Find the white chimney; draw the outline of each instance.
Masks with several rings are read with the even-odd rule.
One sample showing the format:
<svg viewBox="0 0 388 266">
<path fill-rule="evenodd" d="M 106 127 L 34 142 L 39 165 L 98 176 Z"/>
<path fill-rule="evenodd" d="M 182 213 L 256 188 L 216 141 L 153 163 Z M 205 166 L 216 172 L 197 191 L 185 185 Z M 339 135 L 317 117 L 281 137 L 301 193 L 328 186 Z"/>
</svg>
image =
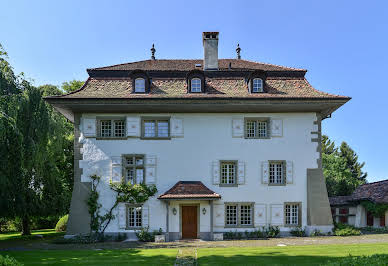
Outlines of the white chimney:
<svg viewBox="0 0 388 266">
<path fill-rule="evenodd" d="M 204 70 L 218 70 L 218 38 L 219 32 L 203 32 L 203 36 L 204 56 Z"/>
</svg>

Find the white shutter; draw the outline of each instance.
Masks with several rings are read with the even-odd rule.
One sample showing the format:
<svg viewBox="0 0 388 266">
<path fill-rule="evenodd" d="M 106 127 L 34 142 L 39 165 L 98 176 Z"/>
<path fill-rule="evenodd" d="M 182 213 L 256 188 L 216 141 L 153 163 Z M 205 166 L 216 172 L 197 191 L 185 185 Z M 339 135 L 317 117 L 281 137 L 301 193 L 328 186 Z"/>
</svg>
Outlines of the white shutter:
<svg viewBox="0 0 388 266">
<path fill-rule="evenodd" d="M 242 119 L 233 119 L 232 122 L 232 136 L 235 137 L 243 137 L 244 135 L 244 120 Z"/>
<path fill-rule="evenodd" d="M 283 133 L 283 121 L 280 119 L 275 119 L 271 120 L 271 136 L 276 137 L 282 137 Z"/>
<path fill-rule="evenodd" d="M 156 182 L 156 168 L 157 160 L 155 155 L 148 155 L 147 157 L 146 155 L 145 162 L 146 166 L 145 175 L 146 184 L 155 184 Z"/>
<path fill-rule="evenodd" d="M 273 225 L 283 225 L 283 205 L 281 204 L 272 204 L 271 207 L 271 220 L 270 224 Z"/>
<path fill-rule="evenodd" d="M 262 183 L 264 184 L 268 184 L 269 180 L 269 163 L 268 161 L 264 161 L 263 163 L 262 161 Z"/>
<path fill-rule="evenodd" d="M 119 203 L 118 206 L 118 218 L 119 228 L 121 229 L 125 229 L 126 227 L 126 207 L 125 203 Z"/>
<path fill-rule="evenodd" d="M 83 132 L 84 136 L 89 137 L 95 137 L 96 135 L 96 119 L 94 118 L 84 118 L 83 121 Z"/>
<path fill-rule="evenodd" d="M 224 213 L 224 204 L 214 204 L 214 222 L 214 226 L 219 227 L 223 227 L 225 226 Z"/>
<path fill-rule="evenodd" d="M 212 166 L 213 183 L 214 185 L 218 185 L 220 182 L 220 172 L 219 174 L 220 169 L 218 168 L 220 168 L 219 161 L 213 161 Z"/>
<path fill-rule="evenodd" d="M 140 117 L 127 117 L 126 122 L 127 132 L 127 136 L 136 137 L 140 137 Z"/>
<path fill-rule="evenodd" d="M 149 226 L 149 207 L 144 205 L 142 207 L 142 227 L 144 228 Z"/>
<path fill-rule="evenodd" d="M 150 166 L 151 167 L 146 167 L 146 184 L 155 184 L 156 182 L 156 167 Z"/>
<path fill-rule="evenodd" d="M 286 180 L 287 184 L 292 184 L 293 182 L 293 165 L 292 161 L 287 161 L 286 164 Z"/>
<path fill-rule="evenodd" d="M 238 184 L 241 185 L 245 183 L 245 163 L 242 161 L 238 161 Z"/>
<path fill-rule="evenodd" d="M 112 169 L 111 182 L 115 183 L 120 182 L 121 182 L 122 176 L 122 167 L 121 162 L 122 164 L 122 158 L 119 156 L 113 156 L 115 157 L 111 157 L 111 165 Z"/>
<path fill-rule="evenodd" d="M 183 123 L 183 119 L 173 117 L 170 119 L 170 123 L 171 137 L 183 137 L 184 135 Z"/>
<path fill-rule="evenodd" d="M 264 204 L 255 204 L 254 209 L 254 213 L 255 217 L 254 218 L 254 222 L 255 226 L 262 226 L 266 225 L 266 205 Z"/>
</svg>

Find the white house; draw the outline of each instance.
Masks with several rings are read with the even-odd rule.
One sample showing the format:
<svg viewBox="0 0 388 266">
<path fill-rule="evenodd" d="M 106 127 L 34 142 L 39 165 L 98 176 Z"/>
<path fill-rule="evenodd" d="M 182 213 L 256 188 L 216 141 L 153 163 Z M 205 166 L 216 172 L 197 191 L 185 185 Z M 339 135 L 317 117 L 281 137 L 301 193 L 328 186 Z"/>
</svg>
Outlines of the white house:
<svg viewBox="0 0 388 266">
<path fill-rule="evenodd" d="M 262 226 L 276 225 L 285 233 L 296 226 L 329 231 L 332 227 L 332 218 L 321 163 L 321 122 L 351 98 L 325 93 L 314 89 L 305 78 L 306 70 L 249 61 L 241 59 L 239 46 L 237 50 L 237 59 L 218 59 L 218 32 L 203 32 L 204 60 L 155 60 L 155 49 L 151 48 L 152 58 L 148 60 L 99 68 L 88 69 L 89 78 L 78 91 L 62 96 L 53 96 L 45 99 L 75 124 L 75 167 L 74 186 L 67 234 L 71 235 L 89 232 L 90 219 L 85 201 L 91 188 L 90 175 L 97 174 L 102 177 L 100 188 L 100 201 L 104 209 L 109 209 L 115 200 L 113 191 L 109 188 L 109 182 L 119 182 L 122 177 L 134 183 L 156 184 L 158 193 L 142 205 L 120 204 L 114 211 L 117 218 L 111 222 L 106 231 L 110 234 L 125 233 L 131 238 L 139 228 L 148 226 L 152 230 L 162 229 L 169 240 L 184 238 L 212 239 L 215 232 L 254 230 Z"/>
</svg>

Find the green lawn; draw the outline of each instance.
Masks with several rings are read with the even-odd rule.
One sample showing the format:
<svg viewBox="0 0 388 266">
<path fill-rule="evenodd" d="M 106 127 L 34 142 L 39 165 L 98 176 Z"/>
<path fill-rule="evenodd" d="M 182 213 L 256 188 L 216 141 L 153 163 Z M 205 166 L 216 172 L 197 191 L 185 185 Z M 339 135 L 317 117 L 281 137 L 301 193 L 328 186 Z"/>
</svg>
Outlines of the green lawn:
<svg viewBox="0 0 388 266">
<path fill-rule="evenodd" d="M 40 239 L 41 237 L 36 236 L 38 235 L 42 235 L 44 239 L 51 238 L 56 238 L 56 237 L 64 235 L 64 233 L 60 233 L 55 231 L 55 229 L 40 229 L 42 230 L 37 230 L 31 231 L 32 235 L 28 236 L 22 236 L 20 232 L 18 232 L 0 233 L 0 241 L 20 240 L 27 240 Z"/>
<path fill-rule="evenodd" d="M 365 244 L 331 245 L 288 246 L 284 247 L 255 247 L 233 248 L 218 248 L 198 249 L 198 264 L 201 265 L 282 265 L 318 265 L 329 260 L 336 260 L 347 255 L 357 256 L 377 254 L 388 254 L 388 243 L 382 244 Z"/>
<path fill-rule="evenodd" d="M 1 255 L 9 255 L 26 265 L 105 265 L 170 265 L 174 264 L 178 250 L 176 249 L 127 249 L 125 250 L 68 250 L 38 251 L 22 251 L 0 252 Z"/>
</svg>

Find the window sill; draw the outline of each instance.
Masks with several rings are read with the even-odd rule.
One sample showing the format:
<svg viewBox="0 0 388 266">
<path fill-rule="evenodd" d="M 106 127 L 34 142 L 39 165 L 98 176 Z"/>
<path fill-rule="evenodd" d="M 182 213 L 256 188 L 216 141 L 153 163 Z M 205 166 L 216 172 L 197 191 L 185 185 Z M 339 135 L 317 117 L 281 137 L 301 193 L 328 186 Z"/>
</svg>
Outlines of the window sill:
<svg viewBox="0 0 388 266">
<path fill-rule="evenodd" d="M 129 137 L 96 137 L 96 140 L 125 140 Z"/>
<path fill-rule="evenodd" d="M 171 140 L 171 137 L 165 137 L 161 138 L 155 137 L 140 137 L 141 140 Z"/>
<path fill-rule="evenodd" d="M 254 225 L 234 225 L 236 226 L 232 225 L 225 225 L 224 228 L 255 228 Z"/>
<path fill-rule="evenodd" d="M 299 224 L 294 224 L 296 225 L 292 224 L 293 225 L 288 224 L 284 224 L 284 227 L 294 228 L 295 227 L 301 227 L 301 225 Z"/>
<path fill-rule="evenodd" d="M 270 184 L 269 182 L 268 186 L 279 187 L 285 186 L 288 184 L 283 183 L 285 184 Z"/>
<path fill-rule="evenodd" d="M 271 139 L 271 137 L 244 137 L 244 139 L 249 139 L 247 140 L 252 139 Z"/>
<path fill-rule="evenodd" d="M 219 187 L 238 187 L 238 184 L 219 184 Z"/>
<path fill-rule="evenodd" d="M 126 227 L 125 230 L 139 230 L 143 227 Z"/>
</svg>

